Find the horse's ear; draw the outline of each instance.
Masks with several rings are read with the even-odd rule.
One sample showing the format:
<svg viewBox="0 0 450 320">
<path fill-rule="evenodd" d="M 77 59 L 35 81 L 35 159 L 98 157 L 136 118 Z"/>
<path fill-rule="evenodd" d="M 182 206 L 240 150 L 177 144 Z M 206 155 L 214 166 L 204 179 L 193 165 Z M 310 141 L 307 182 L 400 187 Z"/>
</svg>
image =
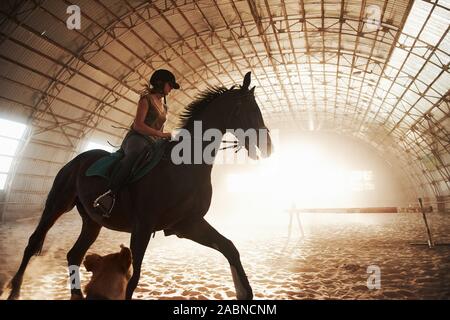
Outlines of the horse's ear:
<svg viewBox="0 0 450 320">
<path fill-rule="evenodd" d="M 249 90 L 252 95 L 254 95 L 254 93 L 256 86 L 254 86 Z"/>
<path fill-rule="evenodd" d="M 243 90 L 248 90 L 249 84 L 250 86 L 251 78 L 251 72 L 247 72 L 244 77 L 244 79 L 242 87 Z"/>
<path fill-rule="evenodd" d="M 231 91 L 232 90 L 236 87 L 236 85 L 232 85 L 234 86 L 231 86 L 229 90 Z"/>
</svg>

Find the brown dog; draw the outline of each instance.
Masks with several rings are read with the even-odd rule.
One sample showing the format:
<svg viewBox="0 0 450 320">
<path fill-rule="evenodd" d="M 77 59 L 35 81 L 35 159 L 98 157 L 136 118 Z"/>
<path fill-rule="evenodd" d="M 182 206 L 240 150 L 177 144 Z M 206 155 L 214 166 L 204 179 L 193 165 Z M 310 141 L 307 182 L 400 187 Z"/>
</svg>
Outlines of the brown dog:
<svg viewBox="0 0 450 320">
<path fill-rule="evenodd" d="M 132 273 L 131 270 L 132 257 L 130 249 L 121 245 L 121 252 L 102 256 L 95 254 L 91 254 L 86 257 L 84 263 L 86 270 L 93 273 L 91 280 L 85 287 L 86 297 L 87 300 L 93 300 L 97 299 L 108 300 L 121 300 L 125 299 L 127 285 Z"/>
</svg>

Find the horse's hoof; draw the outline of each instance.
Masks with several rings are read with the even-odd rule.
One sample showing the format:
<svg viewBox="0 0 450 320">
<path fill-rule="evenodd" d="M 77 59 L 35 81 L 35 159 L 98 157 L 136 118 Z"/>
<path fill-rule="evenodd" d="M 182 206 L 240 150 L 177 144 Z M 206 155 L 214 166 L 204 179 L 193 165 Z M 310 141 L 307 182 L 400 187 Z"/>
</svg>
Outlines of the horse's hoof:
<svg viewBox="0 0 450 320">
<path fill-rule="evenodd" d="M 237 294 L 237 300 L 253 300 L 253 293 L 251 289 L 247 289 L 245 293 L 243 292 L 242 292 L 239 294 Z"/>
<path fill-rule="evenodd" d="M 18 300 L 20 296 L 20 292 L 21 280 L 14 277 L 9 283 L 8 282 L 7 288 L 11 290 L 7 299 L 8 300 Z"/>
<path fill-rule="evenodd" d="M 18 300 L 20 296 L 20 292 L 18 291 L 13 291 L 15 290 L 11 291 L 7 299 L 8 300 Z"/>
<path fill-rule="evenodd" d="M 82 294 L 78 294 L 74 293 L 75 294 L 71 294 L 71 296 L 70 300 L 84 300 L 84 298 Z"/>
</svg>

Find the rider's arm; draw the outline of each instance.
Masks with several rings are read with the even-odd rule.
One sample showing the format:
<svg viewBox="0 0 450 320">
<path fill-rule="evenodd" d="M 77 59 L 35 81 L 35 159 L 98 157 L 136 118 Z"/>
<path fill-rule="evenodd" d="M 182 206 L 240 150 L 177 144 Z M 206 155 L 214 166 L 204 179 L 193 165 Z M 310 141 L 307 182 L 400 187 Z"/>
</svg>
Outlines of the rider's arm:
<svg viewBox="0 0 450 320">
<path fill-rule="evenodd" d="M 144 121 L 149 108 L 147 101 L 145 98 L 141 98 L 139 101 L 136 115 L 135 119 L 133 123 L 133 129 L 138 132 L 144 135 L 149 135 L 157 137 L 167 137 L 168 134 L 150 127 L 146 125 Z"/>
</svg>

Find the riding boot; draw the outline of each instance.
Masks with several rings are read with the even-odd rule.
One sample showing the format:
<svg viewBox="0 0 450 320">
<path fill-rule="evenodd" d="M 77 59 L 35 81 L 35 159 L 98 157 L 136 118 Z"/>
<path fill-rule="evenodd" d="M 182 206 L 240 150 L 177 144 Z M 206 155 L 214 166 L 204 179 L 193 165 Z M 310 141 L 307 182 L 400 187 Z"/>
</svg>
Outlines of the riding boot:
<svg viewBox="0 0 450 320">
<path fill-rule="evenodd" d="M 121 187 L 125 181 L 128 177 L 128 173 L 129 169 L 127 165 L 121 162 L 119 162 L 118 166 L 113 173 L 110 182 L 109 186 L 109 190 L 104 193 L 97 198 L 94 202 L 94 207 L 99 208 L 103 213 L 103 218 L 110 218 L 114 205 L 116 201 L 116 197 Z"/>
</svg>

